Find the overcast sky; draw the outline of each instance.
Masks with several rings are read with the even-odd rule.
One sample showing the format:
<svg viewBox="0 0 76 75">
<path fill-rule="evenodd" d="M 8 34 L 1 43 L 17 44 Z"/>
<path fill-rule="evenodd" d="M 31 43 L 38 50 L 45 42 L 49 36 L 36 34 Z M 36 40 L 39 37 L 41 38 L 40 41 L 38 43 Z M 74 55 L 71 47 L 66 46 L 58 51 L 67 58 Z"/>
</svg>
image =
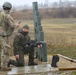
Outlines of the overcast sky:
<svg viewBox="0 0 76 75">
<path fill-rule="evenodd" d="M 27 4 L 28 5 L 32 5 L 32 2 L 38 1 L 36 2 L 41 3 L 45 3 L 46 0 L 4 0 L 0 0 L 0 5 L 1 5 L 5 2 L 11 2 L 13 6 L 14 5 L 23 5 Z M 49 2 L 56 2 L 61 0 L 47 0 Z M 76 1 L 74 0 L 68 0 L 71 1 Z M 63 0 L 61 1 L 65 1 L 67 0 Z"/>
</svg>

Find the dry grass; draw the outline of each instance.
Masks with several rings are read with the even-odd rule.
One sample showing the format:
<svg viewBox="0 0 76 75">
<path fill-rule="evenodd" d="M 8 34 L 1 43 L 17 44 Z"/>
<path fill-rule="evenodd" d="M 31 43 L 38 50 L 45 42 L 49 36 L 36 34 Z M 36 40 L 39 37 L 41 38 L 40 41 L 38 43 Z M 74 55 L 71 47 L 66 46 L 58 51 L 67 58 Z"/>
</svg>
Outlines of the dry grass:
<svg viewBox="0 0 76 75">
<path fill-rule="evenodd" d="M 66 25 L 65 20 L 66 19 L 57 19 L 59 20 L 55 19 L 51 19 L 47 20 L 42 20 L 41 26 L 42 24 L 43 28 L 45 39 L 46 42 L 54 45 L 56 44 L 57 45 L 63 44 L 62 45 L 66 44 L 69 45 L 69 44 L 74 45 L 72 44 L 76 45 L 76 27 L 75 23 L 73 24 L 68 22 Z M 30 32 L 31 38 L 34 38 L 34 27 L 33 23 L 34 25 L 33 21 L 27 20 L 24 21 L 23 19 L 21 24 L 20 25 L 20 29 L 23 25 L 28 24 L 30 28 Z M 15 21 L 18 22 L 18 21 L 19 20 Z M 61 23 L 62 20 L 62 25 Z M 16 30 L 17 32 L 17 29 Z"/>
<path fill-rule="evenodd" d="M 69 55 L 70 57 L 73 56 L 71 57 L 76 58 L 75 56 L 76 56 L 75 52 L 76 54 L 76 22 L 75 21 L 76 19 L 45 19 L 47 20 L 43 20 L 42 19 L 41 24 L 43 28 L 45 38 L 44 36 L 44 38 L 47 44 L 48 52 L 49 53 L 60 53 L 65 55 Z M 18 29 L 22 27 L 23 25 L 28 24 L 30 28 L 30 32 L 29 30 L 31 38 L 34 39 L 34 24 L 33 20 L 21 20 L 22 22 L 20 25 L 20 27 L 16 29 L 12 36 L 10 36 L 14 38 L 14 36 Z M 16 20 L 16 22 L 19 22 L 19 20 Z M 11 42 L 11 46 L 12 44 L 14 42 Z"/>
<path fill-rule="evenodd" d="M 68 44 L 72 45 L 76 45 L 76 23 L 74 23 L 76 22 L 72 23 L 75 19 L 51 19 L 47 20 L 42 20 L 41 26 L 42 24 L 43 28 L 45 39 L 46 42 L 51 44 L 56 45 L 54 44 L 58 45 L 62 44 L 63 46 L 65 44 L 70 45 Z M 21 27 L 26 24 L 28 24 L 30 28 L 30 34 L 33 39 L 34 37 L 34 27 L 33 23 L 34 25 L 33 21 L 29 20 L 24 20 L 26 21 L 22 20 L 22 24 L 21 22 L 20 27 Z M 67 24 L 65 21 L 67 20 Z M 72 20 L 71 24 L 70 22 Z M 18 20 L 17 21 L 18 23 Z"/>
</svg>

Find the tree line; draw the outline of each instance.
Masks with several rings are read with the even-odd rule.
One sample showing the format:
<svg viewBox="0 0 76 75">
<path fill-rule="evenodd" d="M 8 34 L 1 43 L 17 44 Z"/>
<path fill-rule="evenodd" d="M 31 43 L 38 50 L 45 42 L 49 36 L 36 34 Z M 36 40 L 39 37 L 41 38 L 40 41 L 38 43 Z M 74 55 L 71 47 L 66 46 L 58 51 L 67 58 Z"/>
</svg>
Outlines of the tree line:
<svg viewBox="0 0 76 75">
<path fill-rule="evenodd" d="M 62 7 L 58 8 L 45 8 L 39 9 L 39 12 L 42 19 L 56 18 L 76 18 L 76 7 L 69 7 L 65 8 Z M 33 9 L 28 9 L 18 10 L 14 9 L 11 11 L 11 15 L 12 15 L 14 19 L 23 19 L 26 20 L 24 19 L 29 20 L 33 19 Z"/>
</svg>

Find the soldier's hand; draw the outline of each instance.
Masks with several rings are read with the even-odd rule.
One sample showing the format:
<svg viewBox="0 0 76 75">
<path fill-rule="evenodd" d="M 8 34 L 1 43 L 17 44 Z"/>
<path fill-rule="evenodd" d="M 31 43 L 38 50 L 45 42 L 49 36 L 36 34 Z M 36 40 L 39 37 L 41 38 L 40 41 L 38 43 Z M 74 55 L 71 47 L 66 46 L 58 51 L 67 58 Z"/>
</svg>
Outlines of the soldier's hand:
<svg viewBox="0 0 76 75">
<path fill-rule="evenodd" d="M 16 25 L 16 28 L 20 26 L 19 25 L 18 23 L 14 24 Z"/>
<path fill-rule="evenodd" d="M 42 44 L 41 44 L 37 46 L 39 47 L 37 48 L 42 48 Z"/>
<path fill-rule="evenodd" d="M 19 22 L 15 24 L 17 28 L 18 26 L 19 28 L 19 26 L 21 22 L 20 20 Z"/>
<path fill-rule="evenodd" d="M 16 55 L 15 58 L 18 59 L 19 59 L 19 55 Z"/>
<path fill-rule="evenodd" d="M 27 44 L 25 47 L 29 47 Z"/>
</svg>

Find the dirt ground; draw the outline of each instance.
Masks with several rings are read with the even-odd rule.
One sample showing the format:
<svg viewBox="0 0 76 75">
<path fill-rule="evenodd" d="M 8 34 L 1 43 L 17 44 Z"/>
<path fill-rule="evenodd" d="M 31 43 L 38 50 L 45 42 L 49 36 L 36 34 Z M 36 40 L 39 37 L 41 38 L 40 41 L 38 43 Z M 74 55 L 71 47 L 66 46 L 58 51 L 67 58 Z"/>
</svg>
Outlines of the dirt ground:
<svg viewBox="0 0 76 75">
<path fill-rule="evenodd" d="M 61 57 L 58 58 L 60 58 L 58 64 L 57 62 L 58 68 L 72 68 L 76 67 L 76 63 L 69 61 Z M 67 71 L 60 71 L 53 73 L 51 72 L 46 75 L 70 75 L 70 73 L 73 71 L 71 70 Z M 52 60 L 52 56 L 50 55 L 46 56 L 48 57 L 48 61 L 45 63 L 46 62 L 41 62 L 36 59 L 35 62 L 38 62 L 38 64 L 51 64 Z M 0 71 L 0 75 L 7 75 L 8 71 Z M 29 56 L 25 55 L 25 63 L 26 67 L 28 63 L 28 57 Z M 40 74 L 29 74 L 32 75 L 42 75 Z M 10 58 L 14 59 L 14 56 L 13 56 Z M 47 74 L 43 74 L 45 75 Z"/>
</svg>

